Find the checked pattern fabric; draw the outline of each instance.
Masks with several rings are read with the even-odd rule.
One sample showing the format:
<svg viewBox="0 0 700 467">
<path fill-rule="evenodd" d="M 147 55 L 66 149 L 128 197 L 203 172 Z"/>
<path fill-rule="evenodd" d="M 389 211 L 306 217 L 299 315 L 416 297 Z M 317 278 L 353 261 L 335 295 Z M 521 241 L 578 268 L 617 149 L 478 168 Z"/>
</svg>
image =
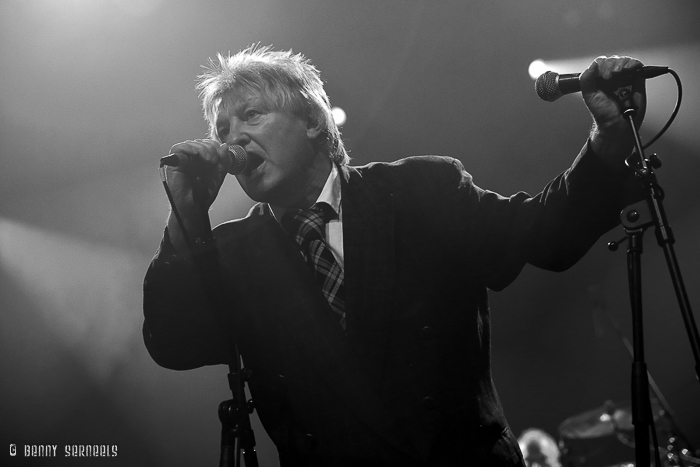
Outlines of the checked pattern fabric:
<svg viewBox="0 0 700 467">
<path fill-rule="evenodd" d="M 283 217 L 282 226 L 287 233 L 293 236 L 295 240 L 300 246 L 304 257 L 307 263 L 313 270 L 315 278 L 321 286 L 323 292 L 332 309 L 338 316 L 341 327 L 345 330 L 346 326 L 345 304 L 343 289 L 344 272 L 328 247 L 325 238 L 325 224 L 338 216 L 331 206 L 324 202 L 316 204 L 309 209 L 288 211 Z"/>
</svg>

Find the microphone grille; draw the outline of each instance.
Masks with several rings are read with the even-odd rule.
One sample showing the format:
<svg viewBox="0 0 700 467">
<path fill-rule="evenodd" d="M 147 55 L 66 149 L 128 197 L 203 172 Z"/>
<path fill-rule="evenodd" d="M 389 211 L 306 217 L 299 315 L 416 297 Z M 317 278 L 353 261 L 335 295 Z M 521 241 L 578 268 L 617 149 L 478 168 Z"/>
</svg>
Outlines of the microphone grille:
<svg viewBox="0 0 700 467">
<path fill-rule="evenodd" d="M 538 77 L 535 83 L 535 89 L 537 94 L 541 99 L 552 102 L 559 98 L 562 95 L 558 88 L 557 79 L 559 75 L 556 72 L 548 71 Z"/>
<path fill-rule="evenodd" d="M 247 165 L 248 157 L 247 153 L 243 147 L 239 145 L 229 145 L 228 147 L 231 158 L 231 166 L 228 172 L 232 175 L 237 175 L 243 172 Z"/>
</svg>

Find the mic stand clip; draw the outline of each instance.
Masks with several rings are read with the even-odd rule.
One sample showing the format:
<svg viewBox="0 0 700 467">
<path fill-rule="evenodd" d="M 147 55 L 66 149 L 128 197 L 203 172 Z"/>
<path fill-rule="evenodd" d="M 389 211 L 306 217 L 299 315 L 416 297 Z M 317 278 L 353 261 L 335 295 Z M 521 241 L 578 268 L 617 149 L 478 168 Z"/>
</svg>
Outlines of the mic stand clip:
<svg viewBox="0 0 700 467">
<path fill-rule="evenodd" d="M 249 376 L 249 371 L 240 367 L 240 358 L 237 363 L 229 366 L 228 382 L 233 395 L 232 399 L 221 402 L 218 411 L 218 415 L 222 425 L 220 467 L 241 466 L 240 459 L 241 450 L 243 453 L 246 467 L 258 467 L 255 449 L 255 440 L 249 416 L 254 411 L 254 405 L 252 400 L 245 401 L 244 385 Z"/>
</svg>

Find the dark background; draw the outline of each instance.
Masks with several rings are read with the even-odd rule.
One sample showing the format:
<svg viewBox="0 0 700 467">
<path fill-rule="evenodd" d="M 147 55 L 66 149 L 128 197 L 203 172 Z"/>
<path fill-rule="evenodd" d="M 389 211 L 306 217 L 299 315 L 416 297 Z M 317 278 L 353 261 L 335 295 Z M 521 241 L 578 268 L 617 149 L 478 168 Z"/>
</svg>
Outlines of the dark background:
<svg viewBox="0 0 700 467">
<path fill-rule="evenodd" d="M 141 340 L 141 280 L 161 235 L 168 207 L 157 172 L 158 159 L 176 142 L 207 135 L 193 81 L 207 58 L 219 52 L 237 51 L 255 41 L 305 53 L 320 68 L 333 104 L 344 108 L 349 118 L 342 130 L 354 164 L 394 160 L 412 154 L 445 154 L 460 158 L 479 185 L 508 195 L 520 190 L 534 193 L 571 162 L 586 138 L 591 120 L 578 94 L 550 104 L 537 99 L 527 67 L 540 58 L 565 71 L 582 71 L 598 54 L 631 54 L 648 64 L 672 66 L 682 77 L 686 97 L 676 124 L 653 149 L 665 160 L 658 174 L 667 193 L 666 208 L 677 239 L 676 249 L 692 303 L 700 307 L 700 217 L 700 139 L 697 122 L 700 109 L 700 4 L 694 0 L 660 2 L 656 0 L 405 1 L 267 0 L 256 1 L 76 0 L 3 0 L 0 5 L 0 437 L 2 465 L 104 465 L 153 466 L 216 465 L 219 452 L 218 402 L 229 398 L 224 366 L 177 372 L 158 367 L 147 354 Z M 492 294 L 494 377 L 514 433 L 534 426 L 555 434 L 565 418 L 602 406 L 605 400 L 629 401 L 630 357 L 610 321 L 615 320 L 627 336 L 631 335 L 625 252 L 608 253 L 604 242 L 625 236 L 621 227 L 607 234 L 573 269 L 559 275 L 529 267 L 507 291 Z M 679 428 L 700 447 L 700 393 L 690 349 L 662 253 L 648 231 L 643 262 L 647 359 L 651 373 L 675 412 Z M 87 444 L 118 445 L 118 457 L 98 460 L 9 458 L 9 443 L 59 445 Z M 664 122 L 676 100 L 674 80 L 667 75 L 649 82 L 649 110 L 643 138 L 649 139 Z M 231 177 L 212 210 L 214 223 L 244 215 L 251 204 Z M 276 453 L 255 419 L 261 465 L 274 465 Z"/>
</svg>

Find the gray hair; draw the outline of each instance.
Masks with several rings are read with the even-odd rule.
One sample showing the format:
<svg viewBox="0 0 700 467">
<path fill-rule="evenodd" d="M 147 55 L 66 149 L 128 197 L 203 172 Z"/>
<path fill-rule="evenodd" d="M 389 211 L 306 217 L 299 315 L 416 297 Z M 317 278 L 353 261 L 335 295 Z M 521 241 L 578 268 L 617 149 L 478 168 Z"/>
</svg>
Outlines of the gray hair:
<svg viewBox="0 0 700 467">
<path fill-rule="evenodd" d="M 324 90 L 318 69 L 302 54 L 295 54 L 291 51 L 275 51 L 269 46 L 261 46 L 254 44 L 233 55 L 224 56 L 217 53 L 217 61 L 210 58 L 208 64 L 204 66 L 205 72 L 198 76 L 196 89 L 200 90 L 204 116 L 209 125 L 210 137 L 217 140 L 214 118 L 215 109 L 223 95 L 229 92 L 253 92 L 260 95 L 274 109 L 289 111 L 303 118 L 319 118 L 323 128 L 319 143 L 323 152 L 334 162 L 342 166 L 349 162 L 349 157 L 346 151 L 337 126 L 332 116 L 329 98 Z"/>
</svg>

